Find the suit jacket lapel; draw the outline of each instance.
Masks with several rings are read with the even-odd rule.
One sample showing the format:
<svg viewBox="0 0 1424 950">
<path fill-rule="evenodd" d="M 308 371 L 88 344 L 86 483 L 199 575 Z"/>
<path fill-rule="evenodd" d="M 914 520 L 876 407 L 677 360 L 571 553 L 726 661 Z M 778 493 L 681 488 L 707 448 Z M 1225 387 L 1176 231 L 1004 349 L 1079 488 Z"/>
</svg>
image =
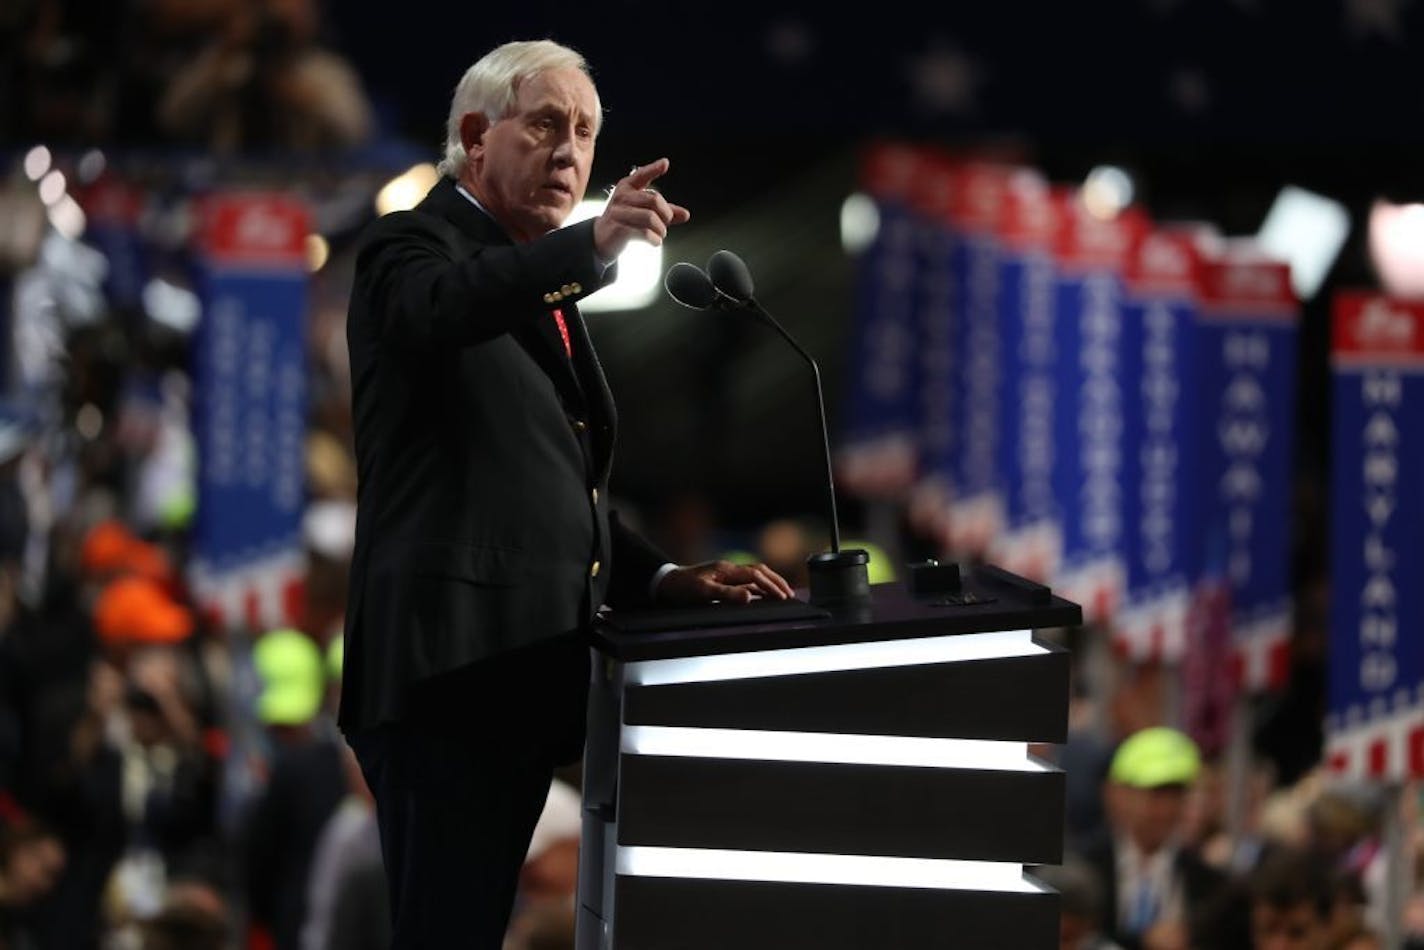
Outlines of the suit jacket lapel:
<svg viewBox="0 0 1424 950">
<path fill-rule="evenodd" d="M 573 361 L 584 384 L 590 410 L 595 415 L 594 436 L 594 450 L 599 469 L 599 482 L 607 479 L 612 465 L 612 451 L 616 436 L 617 422 L 616 410 L 610 389 L 588 333 L 586 323 L 575 306 L 564 311 L 573 349 Z"/>
<path fill-rule="evenodd" d="M 544 312 L 536 319 L 527 323 L 513 334 L 531 356 L 549 376 L 565 403 L 571 406 L 585 405 L 586 397 L 564 345 L 551 312 Z M 569 307 L 563 312 L 567 323 Z"/>
</svg>

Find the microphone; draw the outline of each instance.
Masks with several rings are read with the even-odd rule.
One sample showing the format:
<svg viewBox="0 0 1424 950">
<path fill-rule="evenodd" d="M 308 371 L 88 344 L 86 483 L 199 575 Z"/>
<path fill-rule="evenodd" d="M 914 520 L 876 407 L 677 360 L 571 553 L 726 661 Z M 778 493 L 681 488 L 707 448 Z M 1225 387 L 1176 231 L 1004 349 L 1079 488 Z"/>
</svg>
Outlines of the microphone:
<svg viewBox="0 0 1424 950">
<path fill-rule="evenodd" d="M 669 295 L 677 302 L 689 308 L 699 310 L 706 309 L 720 302 L 719 294 L 708 275 L 694 265 L 684 262 L 680 262 L 673 265 L 665 275 L 664 286 Z"/>
<path fill-rule="evenodd" d="M 812 602 L 819 605 L 868 603 L 869 598 L 868 553 L 860 549 L 841 550 L 837 509 L 820 371 L 815 360 L 754 297 L 754 281 L 745 262 L 730 250 L 719 250 L 710 257 L 706 274 L 691 264 L 679 263 L 670 268 L 664 284 L 668 292 L 678 302 L 695 309 L 720 308 L 737 309 L 750 313 L 776 331 L 811 367 L 822 444 L 825 486 L 831 536 L 831 551 L 812 555 L 808 560 Z"/>
</svg>

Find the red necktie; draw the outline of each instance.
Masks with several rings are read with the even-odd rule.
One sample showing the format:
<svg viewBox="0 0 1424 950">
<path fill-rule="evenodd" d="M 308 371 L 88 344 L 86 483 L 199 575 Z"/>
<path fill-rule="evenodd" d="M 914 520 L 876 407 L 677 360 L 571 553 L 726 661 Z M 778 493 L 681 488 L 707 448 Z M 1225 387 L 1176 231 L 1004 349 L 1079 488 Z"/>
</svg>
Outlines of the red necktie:
<svg viewBox="0 0 1424 950">
<path fill-rule="evenodd" d="M 572 350 L 570 336 L 564 318 L 560 309 L 554 309 L 552 312 L 566 351 L 567 356 L 571 359 L 572 355 Z"/>
</svg>

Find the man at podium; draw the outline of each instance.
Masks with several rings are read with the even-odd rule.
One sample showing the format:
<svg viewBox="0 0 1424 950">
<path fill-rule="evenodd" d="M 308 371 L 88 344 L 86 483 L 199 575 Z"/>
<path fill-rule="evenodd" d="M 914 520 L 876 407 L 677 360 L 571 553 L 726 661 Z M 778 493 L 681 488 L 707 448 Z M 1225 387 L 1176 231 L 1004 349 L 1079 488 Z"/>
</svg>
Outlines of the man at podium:
<svg viewBox="0 0 1424 950">
<path fill-rule="evenodd" d="M 455 89 L 441 179 L 415 210 L 388 215 L 371 225 L 358 258 L 347 324 L 360 492 L 347 616 L 340 723 L 374 793 L 391 896 L 394 947 L 500 947 L 518 875 L 556 765 L 575 759 L 581 747 L 589 671 L 586 635 L 598 606 L 790 597 L 787 582 L 763 565 L 673 565 L 609 512 L 607 486 L 616 425 L 613 402 L 576 303 L 614 278 L 615 260 L 631 239 L 657 244 L 689 214 L 651 187 L 670 167 L 666 158 L 635 168 L 615 186 L 600 217 L 561 229 L 587 187 L 602 112 L 598 96 L 579 53 L 549 41 L 506 43 L 473 64 Z"/>
</svg>

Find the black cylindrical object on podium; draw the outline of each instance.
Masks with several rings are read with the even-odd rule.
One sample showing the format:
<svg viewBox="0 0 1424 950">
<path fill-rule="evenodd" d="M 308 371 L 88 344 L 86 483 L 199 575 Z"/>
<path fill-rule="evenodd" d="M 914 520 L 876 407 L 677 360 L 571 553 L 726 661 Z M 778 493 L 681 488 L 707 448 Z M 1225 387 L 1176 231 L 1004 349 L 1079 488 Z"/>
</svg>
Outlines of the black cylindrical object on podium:
<svg viewBox="0 0 1424 950">
<path fill-rule="evenodd" d="M 811 602 L 816 605 L 829 607 L 853 605 L 870 602 L 870 587 L 868 577 L 869 553 L 861 549 L 847 549 L 838 551 L 813 554 L 807 560 Z"/>
</svg>

